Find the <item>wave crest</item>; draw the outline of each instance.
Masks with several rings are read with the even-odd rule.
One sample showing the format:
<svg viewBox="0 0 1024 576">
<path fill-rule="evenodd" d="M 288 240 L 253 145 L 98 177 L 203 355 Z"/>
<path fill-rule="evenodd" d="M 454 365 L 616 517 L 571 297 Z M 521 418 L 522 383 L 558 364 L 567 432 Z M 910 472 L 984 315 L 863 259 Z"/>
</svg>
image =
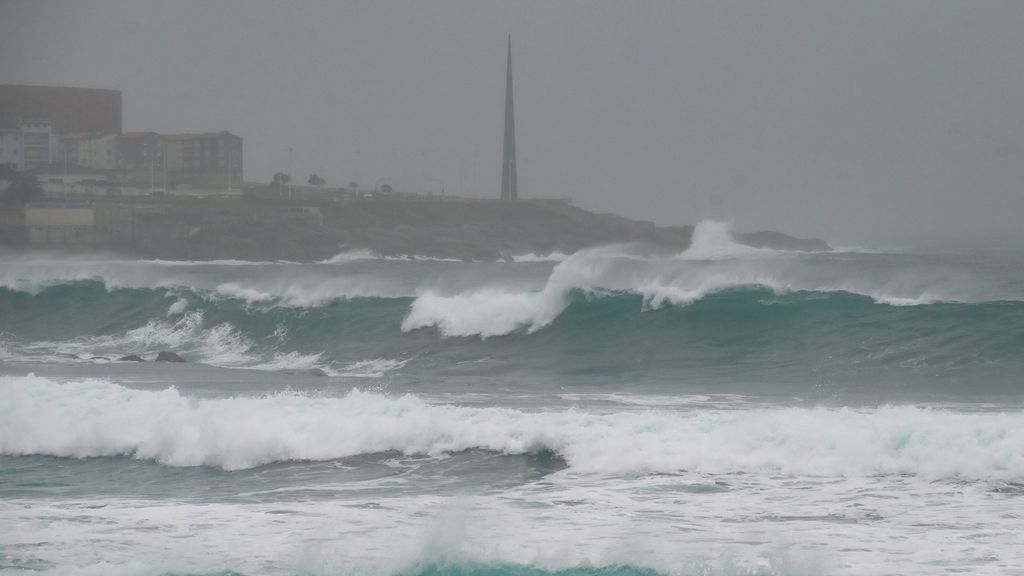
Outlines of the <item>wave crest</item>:
<svg viewBox="0 0 1024 576">
<path fill-rule="evenodd" d="M 214 466 L 232 471 L 285 460 L 329 460 L 363 454 L 397 451 L 409 455 L 438 455 L 478 448 L 513 455 L 550 450 L 564 458 L 572 470 L 584 473 L 625 474 L 687 471 L 705 473 L 769 471 L 790 475 L 851 476 L 911 474 L 929 478 L 1024 479 L 1024 419 L 1022 413 L 960 413 L 904 406 L 864 410 L 813 408 L 756 409 L 727 411 L 590 413 L 575 411 L 532 413 L 502 408 L 478 408 L 430 404 L 413 395 L 393 397 L 354 390 L 343 397 L 323 397 L 284 392 L 262 397 L 191 399 L 172 388 L 159 391 L 135 390 L 98 379 L 60 383 L 41 377 L 0 377 L 0 453 L 7 455 L 39 454 L 69 457 L 131 456 L 173 466 Z"/>
</svg>

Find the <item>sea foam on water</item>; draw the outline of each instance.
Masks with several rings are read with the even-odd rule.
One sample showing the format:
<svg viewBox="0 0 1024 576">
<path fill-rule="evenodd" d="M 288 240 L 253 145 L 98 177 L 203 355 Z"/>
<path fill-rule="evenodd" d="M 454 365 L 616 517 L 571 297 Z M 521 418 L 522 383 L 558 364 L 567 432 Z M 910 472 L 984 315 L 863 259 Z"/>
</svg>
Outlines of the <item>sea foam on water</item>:
<svg viewBox="0 0 1024 576">
<path fill-rule="evenodd" d="M 429 403 L 413 395 L 391 396 L 354 390 L 341 397 L 281 392 L 259 397 L 189 398 L 172 388 L 159 391 L 136 390 L 98 379 L 60 383 L 48 378 L 1 376 L 0 381 L 0 453 L 8 455 L 36 454 L 68 457 L 131 456 L 174 466 L 210 466 L 232 470 L 289 460 L 327 460 L 392 451 L 410 455 L 440 455 L 478 448 L 509 455 L 550 451 L 565 459 L 570 469 L 583 473 L 620 474 L 694 472 L 713 474 L 755 472 L 834 477 L 907 474 L 933 478 L 1024 480 L 1024 413 L 960 413 L 909 406 L 888 406 L 870 410 L 815 408 L 752 408 L 743 410 L 680 412 L 654 410 L 596 414 L 576 410 L 533 412 L 494 407 L 481 408 Z"/>
</svg>

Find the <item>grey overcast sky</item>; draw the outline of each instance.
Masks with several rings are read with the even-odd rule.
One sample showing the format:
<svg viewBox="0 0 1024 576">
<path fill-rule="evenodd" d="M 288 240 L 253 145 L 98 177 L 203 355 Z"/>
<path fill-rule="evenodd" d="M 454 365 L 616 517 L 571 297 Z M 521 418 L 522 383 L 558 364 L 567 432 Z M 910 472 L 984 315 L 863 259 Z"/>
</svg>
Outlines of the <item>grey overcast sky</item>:
<svg viewBox="0 0 1024 576">
<path fill-rule="evenodd" d="M 392 184 L 396 189 L 497 197 L 500 190 L 500 155 L 506 33 L 512 33 L 521 196 L 571 196 L 578 206 L 669 224 L 692 223 L 707 217 L 732 220 L 742 229 L 775 229 L 859 245 L 991 244 L 1024 248 L 1024 2 L 861 1 L 677 2 L 294 1 L 3 1 L 0 5 L 0 83 L 109 87 L 123 90 L 125 130 L 189 131 L 230 130 L 245 138 L 245 178 L 263 182 L 282 169 L 302 180 L 315 171 L 332 183 Z"/>
</svg>

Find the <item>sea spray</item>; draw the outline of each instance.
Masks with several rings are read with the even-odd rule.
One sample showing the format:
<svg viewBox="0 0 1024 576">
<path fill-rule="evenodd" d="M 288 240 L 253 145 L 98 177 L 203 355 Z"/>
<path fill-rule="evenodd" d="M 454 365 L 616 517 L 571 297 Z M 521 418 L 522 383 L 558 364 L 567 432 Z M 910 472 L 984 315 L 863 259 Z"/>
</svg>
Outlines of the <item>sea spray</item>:
<svg viewBox="0 0 1024 576">
<path fill-rule="evenodd" d="M 737 242 L 733 234 L 733 223 L 711 220 L 703 220 L 695 226 L 689 247 L 676 257 L 681 259 L 696 260 L 711 260 L 745 258 L 760 258 L 785 255 L 784 251 L 747 246 Z"/>
</svg>

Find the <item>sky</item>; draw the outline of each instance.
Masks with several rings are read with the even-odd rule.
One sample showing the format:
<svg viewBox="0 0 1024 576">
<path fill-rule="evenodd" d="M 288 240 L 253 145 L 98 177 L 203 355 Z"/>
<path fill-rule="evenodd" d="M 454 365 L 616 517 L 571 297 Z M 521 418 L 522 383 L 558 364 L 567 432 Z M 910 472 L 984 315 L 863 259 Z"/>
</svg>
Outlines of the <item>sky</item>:
<svg viewBox="0 0 1024 576">
<path fill-rule="evenodd" d="M 246 180 L 267 181 L 280 170 L 303 182 L 315 171 L 331 184 L 392 185 L 396 190 L 497 198 L 500 192 L 506 36 L 512 34 L 520 197 L 570 197 L 578 206 L 672 226 L 708 218 L 730 220 L 741 230 L 773 229 L 857 246 L 1024 246 L 1024 2 L 871 1 L 669 2 L 312 1 L 2 0 L 0 4 L 0 83 L 119 88 L 123 93 L 125 129 L 175 132 L 228 130 L 244 137 Z"/>
</svg>

